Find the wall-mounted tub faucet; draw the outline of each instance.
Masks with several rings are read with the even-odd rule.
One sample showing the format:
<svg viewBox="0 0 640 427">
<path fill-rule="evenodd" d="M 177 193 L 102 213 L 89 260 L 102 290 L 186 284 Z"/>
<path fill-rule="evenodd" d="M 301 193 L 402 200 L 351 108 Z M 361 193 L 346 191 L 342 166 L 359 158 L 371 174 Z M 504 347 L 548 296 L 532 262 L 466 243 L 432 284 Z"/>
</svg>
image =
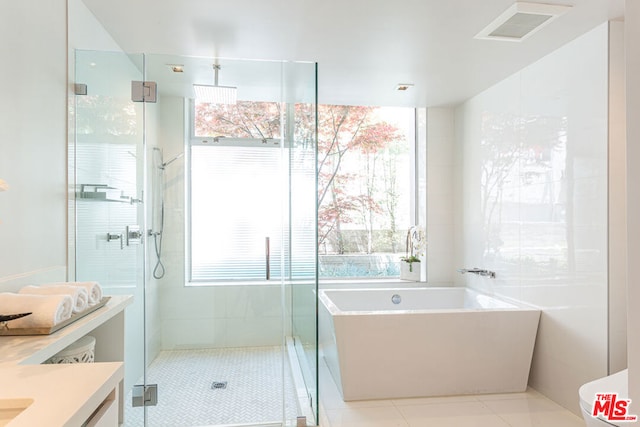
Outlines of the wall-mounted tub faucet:
<svg viewBox="0 0 640 427">
<path fill-rule="evenodd" d="M 479 274 L 478 275 L 491 278 L 495 278 L 496 277 L 496 273 L 492 271 L 482 269 L 474 268 L 472 269 L 461 269 L 457 270 L 462 274 L 469 273 Z"/>
</svg>

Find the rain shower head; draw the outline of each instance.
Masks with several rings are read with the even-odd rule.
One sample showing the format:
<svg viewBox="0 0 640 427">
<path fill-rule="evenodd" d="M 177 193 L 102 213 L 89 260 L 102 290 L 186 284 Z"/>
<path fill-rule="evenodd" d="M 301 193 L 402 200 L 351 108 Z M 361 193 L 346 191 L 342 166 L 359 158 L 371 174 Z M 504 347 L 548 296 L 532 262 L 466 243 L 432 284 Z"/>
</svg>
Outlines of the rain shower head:
<svg viewBox="0 0 640 427">
<path fill-rule="evenodd" d="M 222 104 L 235 104 L 237 101 L 237 87 L 223 86 L 218 85 L 218 74 L 220 69 L 220 65 L 215 64 L 213 65 L 214 73 L 214 85 L 202 85 L 194 84 L 193 86 L 196 100 L 209 103 Z"/>
<path fill-rule="evenodd" d="M 236 104 L 237 100 L 236 95 L 237 88 L 224 86 L 210 85 L 194 85 L 195 96 L 198 101 L 217 104 Z"/>
</svg>

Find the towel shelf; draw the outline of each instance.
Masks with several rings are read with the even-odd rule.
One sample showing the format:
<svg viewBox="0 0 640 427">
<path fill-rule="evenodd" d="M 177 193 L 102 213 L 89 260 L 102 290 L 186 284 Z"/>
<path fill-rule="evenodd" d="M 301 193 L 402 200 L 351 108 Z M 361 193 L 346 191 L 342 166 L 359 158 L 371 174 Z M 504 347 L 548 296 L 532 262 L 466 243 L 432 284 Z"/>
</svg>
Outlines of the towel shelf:
<svg viewBox="0 0 640 427">
<path fill-rule="evenodd" d="M 89 314 L 106 305 L 111 298 L 110 295 L 102 298 L 100 302 L 93 306 L 89 307 L 85 310 L 73 315 L 68 319 L 55 325 L 50 328 L 11 328 L 11 324 L 7 322 L 0 323 L 0 336 L 34 335 L 49 335 L 63 328 Z"/>
</svg>

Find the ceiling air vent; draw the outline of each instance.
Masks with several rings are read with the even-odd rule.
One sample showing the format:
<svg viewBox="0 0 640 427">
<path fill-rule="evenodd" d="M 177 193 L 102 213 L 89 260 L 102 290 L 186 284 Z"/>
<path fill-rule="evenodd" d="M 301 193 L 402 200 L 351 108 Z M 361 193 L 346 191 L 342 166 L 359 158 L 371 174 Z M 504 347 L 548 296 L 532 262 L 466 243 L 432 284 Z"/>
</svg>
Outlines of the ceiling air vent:
<svg viewBox="0 0 640 427">
<path fill-rule="evenodd" d="M 570 6 L 517 2 L 504 12 L 497 18 L 475 36 L 476 39 L 514 41 L 522 41 L 570 9 Z"/>
</svg>

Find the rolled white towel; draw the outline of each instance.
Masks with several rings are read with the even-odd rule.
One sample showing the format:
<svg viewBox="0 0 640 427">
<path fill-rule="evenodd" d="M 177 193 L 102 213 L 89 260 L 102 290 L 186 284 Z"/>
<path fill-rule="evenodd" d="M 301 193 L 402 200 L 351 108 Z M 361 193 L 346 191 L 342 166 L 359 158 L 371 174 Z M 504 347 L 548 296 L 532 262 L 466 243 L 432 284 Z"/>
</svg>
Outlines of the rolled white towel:
<svg viewBox="0 0 640 427">
<path fill-rule="evenodd" d="M 72 314 L 73 300 L 71 296 L 67 295 L 47 295 L 4 293 L 0 293 L 0 311 L 4 314 L 15 314 L 32 312 L 32 314 L 6 323 L 10 329 L 32 328 L 49 328 L 70 318 Z"/>
<path fill-rule="evenodd" d="M 73 300 L 73 308 L 72 306 L 73 313 L 78 313 L 87 309 L 88 305 L 88 293 L 85 288 L 60 284 L 59 285 L 43 286 L 26 286 L 19 290 L 19 294 L 53 295 L 59 294 L 62 295 L 69 295 Z"/>
<path fill-rule="evenodd" d="M 88 293 L 88 304 L 90 307 L 95 305 L 99 303 L 102 299 L 103 294 L 101 286 L 98 282 L 94 281 L 87 281 L 85 282 L 61 282 L 51 283 L 40 285 L 43 286 L 50 286 L 65 285 L 78 287 L 86 289 Z"/>
</svg>

